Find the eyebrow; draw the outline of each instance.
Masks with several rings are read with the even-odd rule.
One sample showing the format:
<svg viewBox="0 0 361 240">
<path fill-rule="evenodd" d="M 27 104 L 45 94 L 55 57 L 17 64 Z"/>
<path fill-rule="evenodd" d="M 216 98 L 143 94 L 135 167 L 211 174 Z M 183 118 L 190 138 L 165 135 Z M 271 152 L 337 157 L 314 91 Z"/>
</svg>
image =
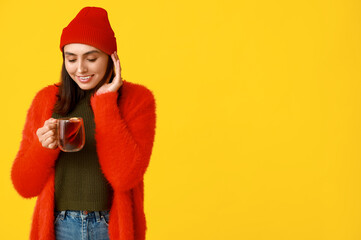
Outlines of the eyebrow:
<svg viewBox="0 0 361 240">
<path fill-rule="evenodd" d="M 92 50 L 92 51 L 87 52 L 82 55 L 88 55 L 94 53 L 98 53 L 100 52 L 96 50 Z M 71 55 L 75 56 L 76 54 L 69 52 L 65 52 L 65 55 Z"/>
</svg>

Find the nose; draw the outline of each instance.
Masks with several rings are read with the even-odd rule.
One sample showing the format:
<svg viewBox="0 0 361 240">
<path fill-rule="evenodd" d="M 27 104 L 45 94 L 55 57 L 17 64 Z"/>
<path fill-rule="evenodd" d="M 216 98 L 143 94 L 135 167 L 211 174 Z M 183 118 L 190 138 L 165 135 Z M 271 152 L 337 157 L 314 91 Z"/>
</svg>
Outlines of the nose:
<svg viewBox="0 0 361 240">
<path fill-rule="evenodd" d="M 77 69 L 78 73 L 85 73 L 87 71 L 87 67 L 85 62 L 83 60 L 79 60 L 81 61 L 78 61 L 78 67 Z"/>
</svg>

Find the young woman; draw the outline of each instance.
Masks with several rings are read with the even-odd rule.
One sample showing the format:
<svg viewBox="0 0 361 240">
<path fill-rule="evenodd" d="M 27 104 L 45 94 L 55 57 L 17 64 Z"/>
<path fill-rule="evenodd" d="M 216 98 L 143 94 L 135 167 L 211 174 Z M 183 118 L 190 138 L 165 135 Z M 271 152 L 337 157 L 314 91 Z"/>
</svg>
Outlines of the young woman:
<svg viewBox="0 0 361 240">
<path fill-rule="evenodd" d="M 26 198 L 38 196 L 34 211 L 30 239 L 35 240 L 105 239 L 118 240 L 145 240 L 146 224 L 143 206 L 143 176 L 148 166 L 153 146 L 156 125 L 155 100 L 152 92 L 142 85 L 125 81 L 121 77 L 121 67 L 116 51 L 116 40 L 105 10 L 97 7 L 87 7 L 82 9 L 62 32 L 60 46 L 63 56 L 63 65 L 60 83 L 45 87 L 36 94 L 28 112 L 19 151 L 13 164 L 11 175 L 14 186 L 20 195 Z M 84 148 L 77 152 L 62 152 L 58 146 L 57 127 L 58 117 L 82 117 L 84 121 L 86 139 Z"/>
</svg>

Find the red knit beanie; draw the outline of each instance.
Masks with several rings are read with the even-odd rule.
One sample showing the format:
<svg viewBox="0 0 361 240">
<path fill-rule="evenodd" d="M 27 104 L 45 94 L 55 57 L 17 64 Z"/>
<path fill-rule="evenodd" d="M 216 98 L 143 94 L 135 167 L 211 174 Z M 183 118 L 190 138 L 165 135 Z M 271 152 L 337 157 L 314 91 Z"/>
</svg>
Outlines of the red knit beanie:
<svg viewBox="0 0 361 240">
<path fill-rule="evenodd" d="M 110 55 L 117 50 L 116 38 L 108 20 L 108 15 L 106 10 L 102 8 L 96 7 L 85 7 L 78 13 L 74 19 L 70 22 L 68 26 L 63 29 L 61 37 L 60 46 L 60 50 L 63 51 L 63 47 L 67 44 L 74 43 L 80 43 L 90 45 Z"/>
</svg>

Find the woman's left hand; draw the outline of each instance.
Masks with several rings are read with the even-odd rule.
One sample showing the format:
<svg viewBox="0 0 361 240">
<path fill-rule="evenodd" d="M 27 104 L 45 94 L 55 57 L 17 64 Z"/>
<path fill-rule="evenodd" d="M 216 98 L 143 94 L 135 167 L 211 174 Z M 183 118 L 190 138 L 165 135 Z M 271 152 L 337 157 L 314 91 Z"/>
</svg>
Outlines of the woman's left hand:
<svg viewBox="0 0 361 240">
<path fill-rule="evenodd" d="M 114 63 L 115 71 L 115 76 L 111 83 L 109 83 L 110 79 L 111 78 L 108 79 L 106 83 L 105 83 L 97 90 L 96 95 L 98 95 L 107 92 L 116 92 L 122 86 L 123 82 L 122 78 L 121 77 L 121 71 L 120 62 L 117 54 L 116 51 L 111 55 L 111 57 Z"/>
</svg>

